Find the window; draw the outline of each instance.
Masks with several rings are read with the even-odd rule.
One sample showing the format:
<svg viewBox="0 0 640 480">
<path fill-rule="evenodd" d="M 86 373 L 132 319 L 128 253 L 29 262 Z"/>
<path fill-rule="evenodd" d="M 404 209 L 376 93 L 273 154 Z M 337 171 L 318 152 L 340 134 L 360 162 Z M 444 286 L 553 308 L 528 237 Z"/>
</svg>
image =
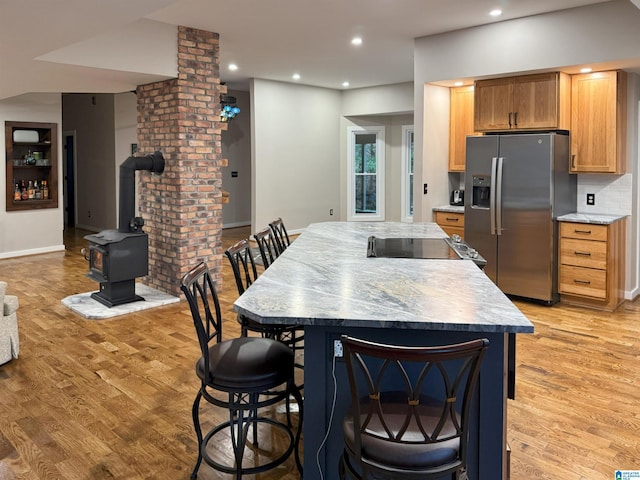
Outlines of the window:
<svg viewBox="0 0 640 480">
<path fill-rule="evenodd" d="M 402 203 L 401 209 L 402 221 L 407 222 L 412 222 L 413 218 L 413 190 L 414 168 L 414 132 L 413 125 L 402 126 L 402 181 L 401 185 Z"/>
<path fill-rule="evenodd" d="M 384 221 L 384 205 L 385 201 L 384 192 L 385 185 L 384 180 L 384 156 L 385 150 L 384 127 L 350 127 L 348 135 L 349 145 L 348 151 L 349 179 L 348 206 L 349 220 L 359 220 Z"/>
</svg>

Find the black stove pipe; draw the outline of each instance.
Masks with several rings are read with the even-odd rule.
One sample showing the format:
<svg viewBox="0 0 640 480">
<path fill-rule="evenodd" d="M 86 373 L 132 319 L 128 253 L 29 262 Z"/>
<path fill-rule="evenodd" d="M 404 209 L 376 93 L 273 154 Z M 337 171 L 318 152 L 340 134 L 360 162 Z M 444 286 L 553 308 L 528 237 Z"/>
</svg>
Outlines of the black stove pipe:
<svg viewBox="0 0 640 480">
<path fill-rule="evenodd" d="M 126 159 L 120 166 L 119 224 L 118 231 L 122 233 L 139 233 L 143 224 L 142 218 L 135 217 L 135 170 L 147 170 L 153 173 L 161 174 L 164 170 L 165 162 L 161 152 L 157 151 L 152 154 L 141 157 L 132 156 Z"/>
</svg>

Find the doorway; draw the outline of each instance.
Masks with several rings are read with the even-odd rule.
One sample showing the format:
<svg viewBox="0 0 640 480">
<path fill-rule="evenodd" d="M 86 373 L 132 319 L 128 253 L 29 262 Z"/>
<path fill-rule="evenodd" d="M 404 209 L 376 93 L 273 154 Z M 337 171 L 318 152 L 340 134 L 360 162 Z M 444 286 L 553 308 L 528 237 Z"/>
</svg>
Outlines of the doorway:
<svg viewBox="0 0 640 480">
<path fill-rule="evenodd" d="M 64 153 L 63 172 L 63 194 L 64 216 L 64 229 L 75 228 L 76 222 L 75 193 L 75 158 L 76 154 L 75 147 L 75 132 L 65 132 L 63 146 Z"/>
</svg>

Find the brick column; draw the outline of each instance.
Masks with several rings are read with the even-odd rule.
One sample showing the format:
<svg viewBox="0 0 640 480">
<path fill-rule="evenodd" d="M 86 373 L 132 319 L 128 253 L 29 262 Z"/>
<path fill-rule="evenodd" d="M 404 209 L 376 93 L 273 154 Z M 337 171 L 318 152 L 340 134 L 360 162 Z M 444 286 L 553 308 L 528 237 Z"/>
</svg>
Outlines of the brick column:
<svg viewBox="0 0 640 480">
<path fill-rule="evenodd" d="M 221 246 L 222 208 L 221 167 L 227 164 L 221 157 L 221 131 L 227 127 L 220 120 L 219 95 L 226 92 L 226 87 L 219 84 L 219 34 L 180 26 L 178 30 L 178 75 L 176 79 L 139 86 L 137 90 L 138 104 L 138 154 L 147 154 L 159 150 L 165 157 L 165 172 L 159 176 L 143 171 L 139 172 L 139 201 L 140 215 L 146 220 L 144 229 L 149 235 L 149 275 L 143 279 L 144 283 L 173 295 L 180 296 L 180 278 L 200 261 L 207 261 L 218 285 L 221 281 L 222 250 Z"/>
</svg>

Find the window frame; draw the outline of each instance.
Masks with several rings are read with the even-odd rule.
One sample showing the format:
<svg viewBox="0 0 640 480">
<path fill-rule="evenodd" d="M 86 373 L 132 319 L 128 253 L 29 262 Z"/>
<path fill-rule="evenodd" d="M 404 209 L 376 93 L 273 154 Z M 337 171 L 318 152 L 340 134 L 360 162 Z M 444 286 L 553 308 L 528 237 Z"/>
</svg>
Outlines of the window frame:
<svg viewBox="0 0 640 480">
<path fill-rule="evenodd" d="M 365 127 L 355 126 L 348 127 L 347 168 L 348 181 L 347 204 L 347 217 L 348 221 L 385 221 L 385 152 L 386 147 L 385 138 L 385 126 L 369 126 Z M 371 134 L 376 135 L 376 213 L 356 213 L 355 188 L 355 161 L 356 135 L 366 135 Z"/>
<path fill-rule="evenodd" d="M 402 222 L 413 223 L 413 214 L 411 210 L 411 188 L 414 178 L 414 172 L 410 172 L 411 162 L 411 148 L 415 141 L 415 136 L 414 125 L 402 125 L 402 165 L 401 188 L 401 218 Z M 414 136 L 413 144 L 410 139 L 411 134 Z M 415 155 L 414 157 L 414 170 L 415 168 Z M 413 197 L 415 202 L 415 190 Z"/>
</svg>

